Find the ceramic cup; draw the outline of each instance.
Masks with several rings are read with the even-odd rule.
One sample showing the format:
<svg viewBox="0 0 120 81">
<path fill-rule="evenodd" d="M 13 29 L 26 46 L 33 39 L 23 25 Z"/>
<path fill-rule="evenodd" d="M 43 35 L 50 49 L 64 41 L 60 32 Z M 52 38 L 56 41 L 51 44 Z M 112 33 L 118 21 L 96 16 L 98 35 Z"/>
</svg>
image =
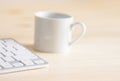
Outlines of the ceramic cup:
<svg viewBox="0 0 120 81">
<path fill-rule="evenodd" d="M 86 25 L 82 22 L 73 22 L 73 17 L 67 14 L 54 12 L 40 11 L 42 12 L 36 12 L 35 15 L 35 29 L 34 44 L 34 48 L 42 52 L 60 53 L 64 53 L 68 52 L 71 44 L 80 38 L 85 34 L 86 30 Z M 79 35 L 77 39 L 74 39 L 74 41 L 70 41 L 72 40 L 72 28 L 76 26 L 74 25 L 81 25 L 79 26 L 80 28 L 81 26 L 82 30 Z"/>
</svg>

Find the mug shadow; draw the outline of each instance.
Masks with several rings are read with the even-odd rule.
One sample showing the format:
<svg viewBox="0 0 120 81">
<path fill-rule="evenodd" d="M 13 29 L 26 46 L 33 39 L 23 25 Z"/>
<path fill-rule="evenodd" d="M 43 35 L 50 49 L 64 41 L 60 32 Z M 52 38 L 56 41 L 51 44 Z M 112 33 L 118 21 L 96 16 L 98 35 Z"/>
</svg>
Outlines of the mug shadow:
<svg viewBox="0 0 120 81">
<path fill-rule="evenodd" d="M 25 44 L 23 45 L 31 51 L 41 53 L 41 52 L 35 49 L 33 45 L 34 44 Z"/>
<path fill-rule="evenodd" d="M 36 49 L 35 49 L 33 44 L 22 44 L 31 51 L 36 53 L 49 54 L 55 54 L 57 53 L 46 52 L 40 51 Z"/>
</svg>

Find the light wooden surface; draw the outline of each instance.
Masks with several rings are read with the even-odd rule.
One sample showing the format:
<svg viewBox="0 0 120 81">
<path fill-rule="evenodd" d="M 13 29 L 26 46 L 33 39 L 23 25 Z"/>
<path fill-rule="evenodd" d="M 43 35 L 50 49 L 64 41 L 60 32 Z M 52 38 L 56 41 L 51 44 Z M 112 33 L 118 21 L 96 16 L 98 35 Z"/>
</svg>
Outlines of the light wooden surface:
<svg viewBox="0 0 120 81">
<path fill-rule="evenodd" d="M 17 80 L 26 81 L 120 81 L 120 1 L 118 0 L 0 0 L 0 38 L 13 38 L 15 39 L 30 49 L 35 53 L 39 55 L 49 62 L 49 67 L 35 70 L 26 71 L 1 75 L 0 76 L 0 81 L 19 81 Z M 39 11 L 45 11 L 45 10 L 49 11 L 53 11 L 69 13 L 75 17 L 75 21 L 80 20 L 84 21 L 87 25 L 87 32 L 83 39 L 82 39 L 71 47 L 70 53 L 66 54 L 54 54 L 44 53 L 36 51 L 33 49 L 34 27 L 34 12 Z M 75 38 L 76 35 L 77 31 L 73 33 Z"/>
</svg>

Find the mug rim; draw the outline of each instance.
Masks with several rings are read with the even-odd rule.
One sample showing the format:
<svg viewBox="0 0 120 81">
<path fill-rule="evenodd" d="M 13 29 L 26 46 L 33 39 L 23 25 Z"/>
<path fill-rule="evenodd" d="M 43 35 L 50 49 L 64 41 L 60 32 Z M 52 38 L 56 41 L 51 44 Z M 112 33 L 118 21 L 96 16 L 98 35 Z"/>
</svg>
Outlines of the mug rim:
<svg viewBox="0 0 120 81">
<path fill-rule="evenodd" d="M 40 18 L 49 19 L 55 20 L 59 20 L 72 19 L 74 17 L 70 15 L 65 13 L 58 12 L 44 11 L 37 11 L 39 12 L 35 12 L 35 16 Z M 52 15 L 56 16 L 54 15 L 60 16 L 62 17 L 50 17 L 48 16 Z"/>
</svg>

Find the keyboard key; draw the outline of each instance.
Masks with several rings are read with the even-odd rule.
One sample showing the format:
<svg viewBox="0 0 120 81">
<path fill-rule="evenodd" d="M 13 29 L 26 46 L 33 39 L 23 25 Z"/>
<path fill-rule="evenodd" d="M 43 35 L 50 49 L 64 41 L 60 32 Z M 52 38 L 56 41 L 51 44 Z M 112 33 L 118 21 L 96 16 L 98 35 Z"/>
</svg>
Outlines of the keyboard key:
<svg viewBox="0 0 120 81">
<path fill-rule="evenodd" d="M 12 62 L 16 60 L 11 57 L 4 57 L 3 59 L 7 61 L 8 62 Z"/>
<path fill-rule="evenodd" d="M 0 57 L 2 57 L 3 59 L 4 56 L 0 51 Z"/>
<path fill-rule="evenodd" d="M 17 51 L 19 49 L 14 46 L 12 46 L 13 49 Z"/>
<path fill-rule="evenodd" d="M 0 59 L 0 63 L 5 62 L 1 57 Z"/>
<path fill-rule="evenodd" d="M 2 56 L 5 57 L 6 55 L 2 52 L 0 52 L 1 56 L 2 58 Z"/>
<path fill-rule="evenodd" d="M 6 62 L 1 62 L 0 65 L 5 68 L 9 68 L 13 67 L 10 63 Z"/>
<path fill-rule="evenodd" d="M 13 56 L 14 56 L 14 54 L 10 52 L 6 52 L 5 55 L 9 57 L 10 55 L 10 57 Z"/>
<path fill-rule="evenodd" d="M 30 59 L 23 56 L 19 55 L 16 56 L 12 56 L 13 58 L 19 61 L 24 60 Z"/>
<path fill-rule="evenodd" d="M 6 52 L 1 46 L 0 48 L 0 52 L 5 53 Z"/>
<path fill-rule="evenodd" d="M 34 65 L 34 63 L 30 60 L 22 60 L 20 61 L 26 65 Z"/>
<path fill-rule="evenodd" d="M 33 59 L 34 63 L 39 64 L 43 64 L 45 62 L 43 60 L 37 59 L 39 60 L 34 60 Z"/>
<path fill-rule="evenodd" d="M 19 67 L 24 66 L 22 63 L 18 62 L 15 62 L 11 64 L 15 67 Z"/>
<path fill-rule="evenodd" d="M 19 60 L 24 59 L 37 59 L 38 57 L 39 56 L 33 55 L 31 54 L 30 56 L 30 53 L 25 52 L 21 52 L 19 53 L 15 56 L 14 57 Z"/>
</svg>

